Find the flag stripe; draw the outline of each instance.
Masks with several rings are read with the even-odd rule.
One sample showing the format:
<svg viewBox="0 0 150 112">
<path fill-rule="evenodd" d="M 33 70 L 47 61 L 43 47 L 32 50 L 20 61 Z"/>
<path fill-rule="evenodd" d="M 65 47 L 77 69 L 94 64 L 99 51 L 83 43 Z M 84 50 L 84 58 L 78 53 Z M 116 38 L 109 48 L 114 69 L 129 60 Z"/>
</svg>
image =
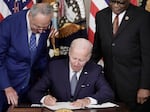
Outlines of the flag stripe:
<svg viewBox="0 0 150 112">
<path fill-rule="evenodd" d="M 89 28 L 88 31 L 88 38 L 93 44 L 94 40 L 94 32 L 92 31 L 93 30 Z"/>
<path fill-rule="evenodd" d="M 11 13 L 8 7 L 4 1 L 2 0 L 0 4 L 0 13 L 2 16 L 4 18 L 11 14 Z"/>
<path fill-rule="evenodd" d="M 108 6 L 106 1 L 104 0 L 92 0 L 91 3 L 90 9 L 89 20 L 88 34 L 88 38 L 93 44 L 94 40 L 95 26 L 95 16 L 98 11 L 103 9 L 107 7 Z"/>
<path fill-rule="evenodd" d="M 138 6 L 138 0 L 131 0 L 130 2 L 135 5 Z"/>
<path fill-rule="evenodd" d="M 0 21 L 4 19 L 1 13 L 0 14 Z"/>
<path fill-rule="evenodd" d="M 92 0 L 93 4 L 95 4 L 96 7 L 100 10 L 101 10 L 106 7 L 108 6 L 106 1 L 104 0 Z"/>
<path fill-rule="evenodd" d="M 30 1 L 26 6 L 26 7 L 23 8 L 26 9 L 33 7 L 31 6 L 36 3 L 36 0 L 30 0 Z"/>
<path fill-rule="evenodd" d="M 94 17 L 95 16 L 97 11 L 99 10 L 97 6 L 92 2 L 91 5 L 91 10 L 90 15 L 91 13 Z"/>
<path fill-rule="evenodd" d="M 95 31 L 95 18 L 96 17 L 92 16 L 92 14 L 90 14 L 89 24 L 90 28 L 94 33 Z"/>
<path fill-rule="evenodd" d="M 31 8 L 33 4 L 33 1 L 30 1 L 27 5 L 26 7 L 29 8 Z"/>
</svg>

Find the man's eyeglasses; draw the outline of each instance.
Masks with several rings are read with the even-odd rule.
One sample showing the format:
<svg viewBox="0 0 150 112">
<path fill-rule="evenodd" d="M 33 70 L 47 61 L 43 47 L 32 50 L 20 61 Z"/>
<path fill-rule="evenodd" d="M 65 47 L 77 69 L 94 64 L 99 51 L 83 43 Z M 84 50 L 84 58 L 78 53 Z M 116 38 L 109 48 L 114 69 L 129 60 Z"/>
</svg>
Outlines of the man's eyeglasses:
<svg viewBox="0 0 150 112">
<path fill-rule="evenodd" d="M 46 26 L 42 26 L 42 27 L 35 24 L 33 24 L 33 27 L 38 30 L 45 30 L 50 29 L 51 25 L 52 24 L 50 24 Z"/>
<path fill-rule="evenodd" d="M 115 4 L 120 4 L 123 5 L 127 3 L 124 1 L 111 0 L 110 0 L 110 3 L 115 3 L 113 4 L 117 3 Z"/>
</svg>

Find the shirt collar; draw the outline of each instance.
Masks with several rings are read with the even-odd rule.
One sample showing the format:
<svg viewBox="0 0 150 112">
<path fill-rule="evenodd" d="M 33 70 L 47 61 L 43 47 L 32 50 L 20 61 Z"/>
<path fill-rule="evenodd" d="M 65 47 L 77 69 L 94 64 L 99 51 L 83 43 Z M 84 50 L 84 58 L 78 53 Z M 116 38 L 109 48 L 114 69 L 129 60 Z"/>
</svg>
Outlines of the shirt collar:
<svg viewBox="0 0 150 112">
<path fill-rule="evenodd" d="M 76 72 L 71 68 L 70 62 L 69 65 L 69 74 L 72 75 Z M 81 73 L 83 69 L 83 68 L 79 71 L 78 71 L 76 75 L 77 75 L 77 79 L 79 79 Z M 73 76 L 68 76 L 71 78 Z"/>
</svg>

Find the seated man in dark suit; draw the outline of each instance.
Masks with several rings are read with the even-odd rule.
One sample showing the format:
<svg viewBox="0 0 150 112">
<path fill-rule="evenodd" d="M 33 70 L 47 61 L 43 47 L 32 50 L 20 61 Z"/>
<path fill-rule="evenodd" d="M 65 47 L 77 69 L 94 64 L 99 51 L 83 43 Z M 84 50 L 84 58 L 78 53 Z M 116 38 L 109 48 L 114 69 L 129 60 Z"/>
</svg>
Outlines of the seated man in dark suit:
<svg viewBox="0 0 150 112">
<path fill-rule="evenodd" d="M 112 101 L 114 97 L 113 91 L 112 90 L 106 81 L 102 73 L 102 68 L 98 65 L 90 61 L 89 60 L 91 56 L 91 53 L 93 45 L 86 39 L 82 38 L 79 38 L 72 41 L 69 51 L 69 60 L 67 59 L 55 60 L 50 62 L 48 68 L 46 72 L 41 79 L 31 90 L 29 93 L 29 98 L 31 99 L 32 103 L 40 103 L 40 102 L 50 106 L 51 105 L 55 105 L 56 101 L 61 102 L 73 101 L 72 105 L 79 107 L 83 107 L 89 105 L 87 104 L 92 104 L 103 103 L 108 101 Z M 72 77 L 74 77 L 74 73 L 76 73 L 77 82 L 77 84 L 75 83 L 76 81 L 74 81 L 73 86 L 75 87 L 72 87 Z M 49 95 L 45 95 L 45 93 L 49 88 Z M 75 90 L 71 89 L 75 88 Z"/>
</svg>

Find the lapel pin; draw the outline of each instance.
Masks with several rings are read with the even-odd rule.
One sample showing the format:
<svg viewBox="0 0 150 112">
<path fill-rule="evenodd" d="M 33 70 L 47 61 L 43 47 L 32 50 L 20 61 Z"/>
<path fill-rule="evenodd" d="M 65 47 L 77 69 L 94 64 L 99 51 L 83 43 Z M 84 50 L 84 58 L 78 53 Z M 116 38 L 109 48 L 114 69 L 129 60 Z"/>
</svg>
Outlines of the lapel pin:
<svg viewBox="0 0 150 112">
<path fill-rule="evenodd" d="M 89 85 L 91 84 L 86 84 L 87 87 L 91 86 Z"/>
<path fill-rule="evenodd" d="M 129 20 L 129 16 L 127 16 L 126 15 L 125 20 Z"/>
<path fill-rule="evenodd" d="M 86 87 L 84 86 L 86 85 L 81 85 L 82 88 Z"/>
</svg>

